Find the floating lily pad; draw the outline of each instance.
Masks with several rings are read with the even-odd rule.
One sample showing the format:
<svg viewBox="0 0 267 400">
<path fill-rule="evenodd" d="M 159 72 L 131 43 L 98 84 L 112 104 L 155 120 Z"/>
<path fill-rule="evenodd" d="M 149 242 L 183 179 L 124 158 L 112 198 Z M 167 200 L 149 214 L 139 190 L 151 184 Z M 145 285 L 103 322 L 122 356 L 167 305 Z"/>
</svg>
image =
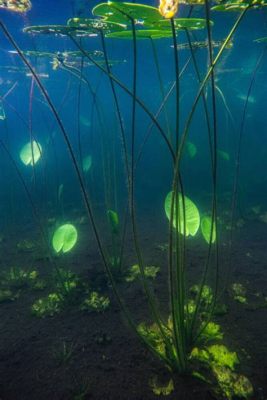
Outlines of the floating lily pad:
<svg viewBox="0 0 267 400">
<path fill-rule="evenodd" d="M 162 17 L 159 12 L 157 8 L 150 6 L 142 4 L 122 2 L 115 2 L 109 1 L 106 3 L 102 3 L 93 8 L 92 12 L 94 16 L 102 17 L 106 21 L 110 21 L 123 24 L 130 24 L 133 19 L 136 25 L 141 25 L 145 27 L 151 27 L 156 22 L 162 19 Z"/>
<path fill-rule="evenodd" d="M 195 236 L 199 228 L 200 224 L 200 217 L 198 209 L 194 203 L 188 197 L 184 196 L 184 202 L 181 193 L 179 193 L 178 198 L 179 216 L 178 227 L 179 231 L 187 236 L 192 235 L 190 236 Z M 165 212 L 168 219 L 170 220 L 171 210 L 172 191 L 166 196 L 165 203 Z M 174 204 L 173 221 L 173 225 L 176 229 L 176 205 Z M 184 214 L 185 216 L 185 224 L 184 221 Z M 184 203 L 184 207 L 183 206 Z"/>
<path fill-rule="evenodd" d="M 42 152 L 42 148 L 40 144 L 34 140 L 33 141 L 28 143 L 24 145 L 20 152 L 20 158 L 23 163 L 28 166 L 29 165 L 33 166 L 33 165 L 37 163 L 41 156 Z"/>
<path fill-rule="evenodd" d="M 77 231 L 74 225 L 70 224 L 64 224 L 57 228 L 53 235 L 52 243 L 54 250 L 58 253 L 60 252 L 65 253 L 69 251 L 73 248 L 77 241 L 78 235 Z"/>
<path fill-rule="evenodd" d="M 159 39 L 172 37 L 172 32 L 169 30 L 158 30 L 152 29 L 154 30 L 141 29 L 143 30 L 136 30 L 136 38 L 139 39 Z M 127 31 L 117 32 L 111 33 L 106 35 L 106 37 L 110 38 L 125 39 L 132 39 L 133 37 L 133 31 L 131 30 L 125 30 Z"/>
<path fill-rule="evenodd" d="M 11 11 L 20 12 L 24 13 L 30 10 L 32 5 L 31 6 L 31 2 L 28 0 L 0 0 L 0 8 L 3 8 Z"/>
<path fill-rule="evenodd" d="M 71 27 L 73 27 L 77 29 L 82 29 L 91 30 L 93 34 L 94 33 L 98 33 L 99 31 L 103 31 L 106 33 L 121 31 L 125 29 L 126 25 L 102 19 L 79 18 L 73 18 L 68 20 L 67 25 Z"/>
<path fill-rule="evenodd" d="M 201 231 L 204 238 L 207 243 L 214 243 L 216 239 L 216 231 L 215 222 L 213 222 L 213 229 L 212 226 L 212 221 L 211 217 L 207 216 L 206 216 L 201 219 Z M 212 236 L 211 233 L 211 228 L 212 230 Z"/>
<path fill-rule="evenodd" d="M 267 37 L 264 37 L 256 39 L 255 38 L 254 42 L 260 43 L 264 42 L 263 43 L 267 42 Z"/>
<path fill-rule="evenodd" d="M 206 48 L 210 45 L 209 44 L 208 40 L 204 40 L 206 41 L 201 41 L 191 42 L 191 46 L 190 47 L 189 43 L 182 43 L 177 45 L 177 50 L 190 50 L 191 48 L 194 49 L 201 49 Z M 212 44 L 212 48 L 216 48 L 220 47 L 224 44 L 224 40 L 214 40 L 210 43 Z M 226 44 L 226 49 L 229 49 L 233 47 L 233 41 L 229 41 L 227 45 Z"/>
<path fill-rule="evenodd" d="M 204 29 L 206 27 L 207 23 L 206 24 L 206 19 L 198 18 L 176 18 L 172 21 L 174 21 L 175 29 L 177 30 L 181 30 L 185 29 L 190 30 Z M 171 24 L 170 20 L 166 19 L 161 19 L 161 20 L 154 23 L 153 25 L 155 29 L 171 29 Z M 214 25 L 212 21 L 210 21 L 210 25 Z"/>
<path fill-rule="evenodd" d="M 217 5 L 211 8 L 212 11 L 225 11 L 240 12 L 247 8 L 248 8 L 249 4 L 245 3 L 227 3 L 223 4 Z"/>
<path fill-rule="evenodd" d="M 91 29 L 71 27 L 72 26 L 58 25 L 37 25 L 35 26 L 29 26 L 24 28 L 23 31 L 24 33 L 37 34 L 53 35 L 60 36 L 76 36 L 80 37 L 87 36 L 93 36 L 97 33 L 93 33 Z"/>
<path fill-rule="evenodd" d="M 217 11 L 233 11 L 240 12 L 249 7 L 258 8 L 259 8 L 267 6 L 267 0 L 248 0 L 244 1 L 232 0 L 228 0 L 228 1 L 222 4 L 217 5 L 213 7 L 212 6 L 212 10 Z"/>
</svg>

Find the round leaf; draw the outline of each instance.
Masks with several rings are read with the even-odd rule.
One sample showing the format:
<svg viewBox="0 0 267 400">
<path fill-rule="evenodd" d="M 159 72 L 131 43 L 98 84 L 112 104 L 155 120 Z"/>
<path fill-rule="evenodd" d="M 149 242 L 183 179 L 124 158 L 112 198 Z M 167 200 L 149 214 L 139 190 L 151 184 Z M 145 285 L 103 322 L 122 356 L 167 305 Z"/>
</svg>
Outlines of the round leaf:
<svg viewBox="0 0 267 400">
<path fill-rule="evenodd" d="M 34 140 L 33 141 L 28 143 L 24 145 L 20 152 L 20 158 L 22 162 L 26 165 L 30 165 L 32 166 L 36 164 L 40 158 L 42 153 L 42 149 L 40 144 Z"/>
<path fill-rule="evenodd" d="M 29 26 L 24 28 L 23 31 L 24 33 L 37 34 L 53 35 L 60 36 L 76 36 L 80 37 L 89 36 L 95 36 L 96 32 L 86 28 L 80 28 L 62 25 L 38 25 L 34 26 Z"/>
<path fill-rule="evenodd" d="M 105 21 L 110 21 L 127 25 L 131 24 L 131 21 L 134 20 L 135 24 L 139 24 L 146 27 L 151 26 L 162 18 L 157 8 L 150 6 L 142 4 L 122 2 L 115 2 L 109 1 L 106 3 L 102 3 L 94 7 L 92 11 L 93 15 L 101 17 L 105 19 Z"/>
<path fill-rule="evenodd" d="M 212 226 L 212 221 L 211 217 L 207 216 L 206 216 L 201 219 L 201 231 L 204 238 L 207 243 L 214 243 L 216 239 L 216 231 L 215 222 L 213 222 L 213 229 Z M 211 233 L 211 228 L 212 230 L 212 236 Z"/>
<path fill-rule="evenodd" d="M 154 30 L 141 29 L 143 30 L 136 30 L 136 38 L 139 39 L 156 39 L 167 38 L 172 37 L 172 32 L 169 30 L 158 30 L 152 29 Z M 133 37 L 133 31 L 131 30 L 124 30 L 126 31 L 110 33 L 105 36 L 109 38 L 126 39 L 132 39 Z"/>
<path fill-rule="evenodd" d="M 178 195 L 178 213 L 179 217 L 178 226 L 178 230 L 183 234 L 185 233 L 186 236 L 195 236 L 199 228 L 200 224 L 200 217 L 198 209 L 194 203 L 188 197 L 184 196 L 184 203 L 180 192 Z M 171 213 L 171 209 L 172 191 L 166 196 L 165 203 L 165 212 L 168 219 L 170 220 Z M 173 226 L 176 228 L 176 201 L 174 198 Z M 183 220 L 185 215 L 185 221 Z"/>
<path fill-rule="evenodd" d="M 175 29 L 177 30 L 181 30 L 185 29 L 190 30 L 204 29 L 206 26 L 206 20 L 201 18 L 176 18 L 172 21 L 174 21 Z M 166 19 L 157 22 L 153 25 L 155 29 L 171 29 L 171 24 L 170 20 Z M 212 26 L 214 22 L 210 21 L 210 25 Z"/>
<path fill-rule="evenodd" d="M 191 142 L 186 142 L 186 150 L 190 158 L 192 159 L 196 156 L 197 152 L 197 148 L 195 144 Z"/>
<path fill-rule="evenodd" d="M 67 24 L 69 27 L 73 27 L 77 29 L 85 29 L 89 31 L 91 30 L 92 33 L 97 33 L 100 31 L 107 33 L 121 31 L 125 29 L 125 25 L 117 23 L 102 19 L 79 18 L 78 18 L 73 18 L 68 20 Z"/>
<path fill-rule="evenodd" d="M 76 228 L 71 224 L 64 224 L 57 228 L 53 235 L 52 242 L 52 243 L 54 250 L 58 253 L 60 252 L 65 253 L 69 251 L 73 248 L 77 241 L 78 235 Z"/>
<path fill-rule="evenodd" d="M 83 160 L 82 165 L 82 167 L 84 172 L 88 172 L 90 169 L 92 165 L 92 159 L 91 155 L 86 156 Z"/>
</svg>

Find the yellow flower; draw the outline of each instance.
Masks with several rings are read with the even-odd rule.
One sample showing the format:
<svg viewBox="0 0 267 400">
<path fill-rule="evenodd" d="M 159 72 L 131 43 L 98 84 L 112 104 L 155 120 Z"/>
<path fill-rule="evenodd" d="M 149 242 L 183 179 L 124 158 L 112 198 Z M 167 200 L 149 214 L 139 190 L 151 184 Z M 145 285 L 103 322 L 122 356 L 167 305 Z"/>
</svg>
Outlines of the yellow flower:
<svg viewBox="0 0 267 400">
<path fill-rule="evenodd" d="M 177 13 L 178 9 L 178 0 L 160 0 L 159 11 L 161 15 L 165 18 L 173 18 L 176 13 Z"/>
</svg>

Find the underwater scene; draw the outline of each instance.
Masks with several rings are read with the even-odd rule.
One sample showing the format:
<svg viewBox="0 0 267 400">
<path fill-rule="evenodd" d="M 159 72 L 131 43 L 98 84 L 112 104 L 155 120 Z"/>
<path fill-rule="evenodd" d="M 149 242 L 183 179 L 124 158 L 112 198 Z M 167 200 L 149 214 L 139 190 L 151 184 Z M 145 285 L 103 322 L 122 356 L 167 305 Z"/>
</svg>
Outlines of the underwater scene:
<svg viewBox="0 0 267 400">
<path fill-rule="evenodd" d="M 154 399 L 201 400 L 267 399 L 267 114 L 267 0 L 148 0 L 127 2 L 96 0 L 0 0 L 0 300 L 0 400 L 150 400 Z"/>
</svg>

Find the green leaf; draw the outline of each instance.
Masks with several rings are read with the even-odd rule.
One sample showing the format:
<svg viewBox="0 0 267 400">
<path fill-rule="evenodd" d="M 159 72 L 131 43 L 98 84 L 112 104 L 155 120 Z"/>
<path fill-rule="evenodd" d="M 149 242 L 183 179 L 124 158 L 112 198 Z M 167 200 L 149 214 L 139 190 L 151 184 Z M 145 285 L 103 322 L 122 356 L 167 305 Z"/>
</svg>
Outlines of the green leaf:
<svg viewBox="0 0 267 400">
<path fill-rule="evenodd" d="M 267 42 L 267 37 L 264 37 L 256 39 L 255 38 L 254 42 L 260 43 L 264 42 L 263 43 Z"/>
<path fill-rule="evenodd" d="M 228 161 L 230 160 L 230 156 L 229 153 L 226 152 L 222 150 L 218 150 L 217 152 L 218 154 L 223 160 Z"/>
<path fill-rule="evenodd" d="M 78 18 L 72 18 L 68 20 L 67 25 L 74 28 L 79 29 L 85 29 L 92 32 L 93 33 L 99 33 L 99 31 L 102 31 L 106 33 L 121 31 L 125 29 L 127 27 L 123 24 L 121 24 L 114 22 L 102 19 L 79 18 Z"/>
<path fill-rule="evenodd" d="M 40 158 L 42 154 L 42 148 L 40 144 L 34 140 L 33 141 L 28 143 L 23 146 L 20 152 L 20 158 L 22 162 L 26 165 L 30 165 L 32 166 L 36 164 Z"/>
<path fill-rule="evenodd" d="M 54 249 L 57 253 L 61 252 L 65 253 L 69 251 L 73 248 L 77 241 L 78 235 L 76 228 L 71 224 L 65 224 L 58 227 L 54 233 L 52 240 L 52 244 Z"/>
<path fill-rule="evenodd" d="M 197 148 L 195 144 L 191 142 L 186 142 L 186 150 L 190 158 L 192 159 L 196 156 L 197 152 Z"/>
<path fill-rule="evenodd" d="M 231 352 L 227 347 L 223 345 L 215 344 L 216 345 L 212 345 L 207 348 L 208 352 L 211 356 L 212 357 L 212 361 L 217 365 L 230 368 L 232 370 L 234 370 L 236 365 L 240 363 L 239 362 L 236 352 Z"/>
<path fill-rule="evenodd" d="M 196 206 L 188 197 L 184 196 L 184 205 L 183 200 L 181 193 L 178 193 L 178 211 L 179 217 L 178 226 L 178 230 L 183 234 L 195 236 L 199 228 L 200 224 L 200 217 L 199 212 Z M 171 209 L 172 191 L 166 196 L 165 203 L 165 212 L 168 219 L 170 220 L 171 213 Z M 174 198 L 173 226 L 176 228 L 176 202 Z M 185 225 L 184 222 L 184 214 L 185 216 Z"/>
<path fill-rule="evenodd" d="M 82 28 L 73 27 L 64 25 L 37 25 L 33 26 L 29 26 L 24 28 L 23 31 L 24 33 L 37 34 L 53 35 L 60 36 L 76 36 L 80 37 L 89 36 L 94 36 L 98 33 L 97 32 L 96 30 L 92 31 L 92 29 Z"/>
<path fill-rule="evenodd" d="M 162 17 L 159 12 L 157 8 L 142 4 L 122 2 L 115 2 L 109 1 L 106 3 L 102 3 L 93 8 L 92 12 L 94 16 L 102 17 L 106 21 L 110 21 L 122 24 L 130 25 L 132 18 L 136 25 L 141 25 L 145 27 L 151 27 L 156 22 L 162 19 Z"/>
<path fill-rule="evenodd" d="M 178 30 L 185 30 L 183 29 L 191 30 L 204 29 L 206 26 L 206 20 L 201 18 L 176 18 L 172 21 L 174 21 L 175 29 Z M 152 26 L 157 29 L 171 29 L 171 23 L 169 19 L 161 19 L 161 20 L 157 22 Z M 210 25 L 212 26 L 214 22 L 210 21 Z"/>
<path fill-rule="evenodd" d="M 212 226 L 212 218 L 208 216 L 206 216 L 201 219 L 201 231 L 204 238 L 207 243 L 214 243 L 216 239 L 216 231 L 215 220 L 213 223 L 213 229 Z M 211 234 L 211 230 L 213 230 L 212 235 Z"/>
<path fill-rule="evenodd" d="M 113 234 L 118 234 L 119 230 L 119 219 L 118 215 L 115 211 L 111 210 L 108 210 L 107 213 L 108 220 Z"/>
<path fill-rule="evenodd" d="M 91 155 L 89 155 L 85 157 L 82 162 L 82 167 L 84 172 L 88 172 L 91 168 L 92 164 L 92 159 Z"/>
<path fill-rule="evenodd" d="M 257 8 L 261 8 L 267 6 L 267 0 L 229 0 L 221 4 L 217 5 L 211 8 L 211 10 L 216 11 L 232 11 L 241 12 L 245 9 L 250 7 L 254 9 Z"/>
<path fill-rule="evenodd" d="M 139 39 L 157 39 L 168 38 L 172 37 L 172 32 L 169 30 L 165 30 L 147 29 L 143 29 L 141 30 L 136 30 L 136 38 Z M 132 39 L 133 37 L 133 31 L 131 30 L 125 30 L 127 31 L 117 32 L 111 33 L 106 35 L 106 37 L 110 38 L 125 39 Z"/>
</svg>

